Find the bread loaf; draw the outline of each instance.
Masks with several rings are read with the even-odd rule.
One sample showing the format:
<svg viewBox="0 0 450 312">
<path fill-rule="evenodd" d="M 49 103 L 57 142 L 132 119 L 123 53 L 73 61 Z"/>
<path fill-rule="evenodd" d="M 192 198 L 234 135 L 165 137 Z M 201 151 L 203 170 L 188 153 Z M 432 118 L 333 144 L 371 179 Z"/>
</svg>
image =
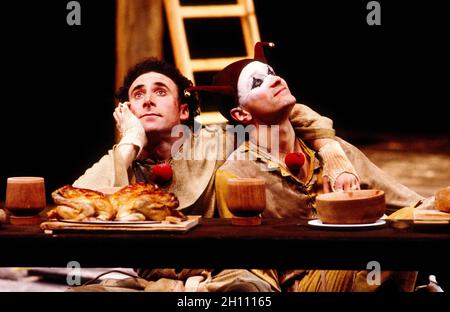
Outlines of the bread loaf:
<svg viewBox="0 0 450 312">
<path fill-rule="evenodd" d="M 438 190 L 435 196 L 435 203 L 436 209 L 437 209 L 443 212 L 447 212 L 450 213 L 450 186 L 447 187 L 439 190 Z"/>
</svg>

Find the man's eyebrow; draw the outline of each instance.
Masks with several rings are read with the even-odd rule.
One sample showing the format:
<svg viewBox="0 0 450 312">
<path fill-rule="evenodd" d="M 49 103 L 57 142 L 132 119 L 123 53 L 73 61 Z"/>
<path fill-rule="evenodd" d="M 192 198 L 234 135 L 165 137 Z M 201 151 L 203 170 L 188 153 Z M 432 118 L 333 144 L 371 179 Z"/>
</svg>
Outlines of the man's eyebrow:
<svg viewBox="0 0 450 312">
<path fill-rule="evenodd" d="M 165 83 L 161 82 L 155 82 L 154 85 L 158 87 L 163 87 L 169 90 L 169 88 Z M 130 94 L 134 92 L 135 90 L 145 87 L 145 85 L 143 84 L 138 84 L 140 85 L 136 85 L 130 92 Z"/>
<path fill-rule="evenodd" d="M 131 91 L 130 93 L 132 93 L 137 89 L 139 89 L 145 86 L 142 84 L 139 85 L 136 85 Z"/>
<path fill-rule="evenodd" d="M 165 83 L 161 82 L 156 82 L 153 84 L 159 87 L 163 87 L 167 89 L 169 89 L 169 88 Z"/>
</svg>

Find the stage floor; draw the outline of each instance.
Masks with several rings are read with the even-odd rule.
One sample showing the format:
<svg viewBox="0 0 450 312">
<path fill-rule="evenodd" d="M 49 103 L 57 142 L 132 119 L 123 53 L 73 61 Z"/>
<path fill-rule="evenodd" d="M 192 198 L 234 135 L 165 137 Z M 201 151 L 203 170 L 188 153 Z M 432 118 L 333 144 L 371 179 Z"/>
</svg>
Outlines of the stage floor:
<svg viewBox="0 0 450 312">
<path fill-rule="evenodd" d="M 450 137 L 444 135 L 421 137 L 404 135 L 400 136 L 385 134 L 382 138 L 358 139 L 356 144 L 375 164 L 395 178 L 401 183 L 417 192 L 421 195 L 426 197 L 434 195 L 437 189 L 450 186 Z"/>
</svg>

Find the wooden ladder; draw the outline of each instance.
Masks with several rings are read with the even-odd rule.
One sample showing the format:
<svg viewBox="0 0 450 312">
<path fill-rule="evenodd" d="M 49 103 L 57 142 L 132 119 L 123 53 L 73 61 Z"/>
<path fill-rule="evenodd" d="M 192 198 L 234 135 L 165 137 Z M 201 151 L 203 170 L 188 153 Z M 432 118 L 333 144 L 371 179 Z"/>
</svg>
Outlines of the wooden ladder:
<svg viewBox="0 0 450 312">
<path fill-rule="evenodd" d="M 210 5 L 194 5 L 184 6 L 180 5 L 180 0 L 164 0 L 165 10 L 167 18 L 174 55 L 175 64 L 182 73 L 194 82 L 194 72 L 215 71 L 219 71 L 231 63 L 244 58 L 253 58 L 254 45 L 260 40 L 260 36 L 254 8 L 253 0 L 236 0 L 236 4 Z M 192 59 L 190 55 L 188 42 L 184 23 L 184 19 L 219 18 L 230 18 L 235 17 L 240 18 L 246 53 L 246 55 L 242 56 L 212 58 Z M 211 113 L 202 113 L 200 120 L 203 124 L 218 123 L 222 123 L 225 119 L 216 111 Z"/>
</svg>

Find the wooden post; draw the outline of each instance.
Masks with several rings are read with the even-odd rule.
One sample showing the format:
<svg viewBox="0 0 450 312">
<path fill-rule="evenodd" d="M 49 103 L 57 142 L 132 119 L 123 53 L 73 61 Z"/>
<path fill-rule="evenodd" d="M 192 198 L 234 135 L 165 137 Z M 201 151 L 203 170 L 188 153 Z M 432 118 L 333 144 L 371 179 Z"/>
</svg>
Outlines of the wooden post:
<svg viewBox="0 0 450 312">
<path fill-rule="evenodd" d="M 115 85 L 116 89 L 120 86 L 127 71 L 133 65 L 147 57 L 153 56 L 161 59 L 163 55 L 163 13 L 162 0 L 116 0 L 116 56 Z M 116 133 L 116 142 L 118 138 L 118 133 Z"/>
</svg>

